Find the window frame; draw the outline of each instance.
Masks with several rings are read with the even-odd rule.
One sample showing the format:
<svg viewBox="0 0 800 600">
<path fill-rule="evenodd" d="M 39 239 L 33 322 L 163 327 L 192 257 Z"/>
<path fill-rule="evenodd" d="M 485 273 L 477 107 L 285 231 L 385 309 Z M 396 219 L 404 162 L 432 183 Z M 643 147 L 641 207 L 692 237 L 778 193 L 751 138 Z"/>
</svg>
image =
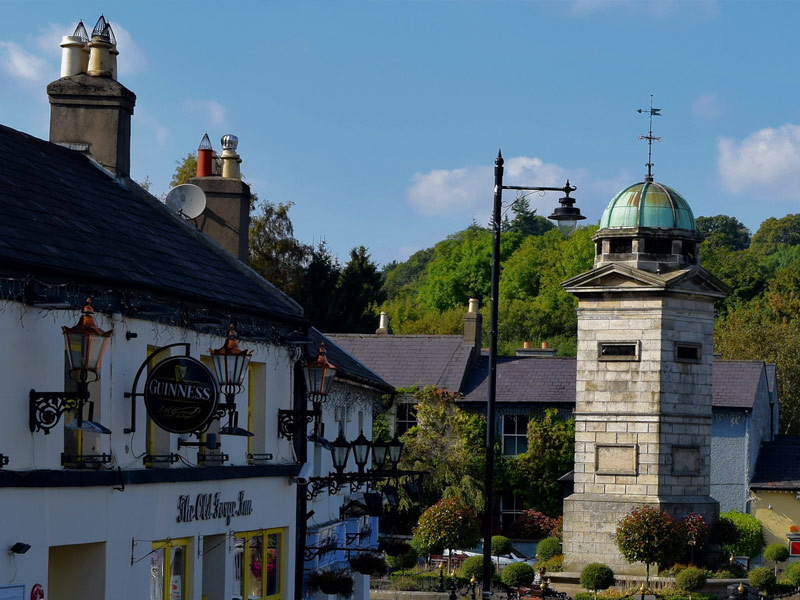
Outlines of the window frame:
<svg viewBox="0 0 800 600">
<path fill-rule="evenodd" d="M 242 540 L 242 576 L 241 581 L 242 591 L 241 600 L 250 600 L 248 592 L 251 575 L 250 570 L 246 568 L 250 561 L 250 542 L 253 538 L 261 537 L 262 548 L 264 552 L 269 548 L 268 544 L 269 536 L 278 535 L 277 567 L 273 576 L 277 576 L 277 591 L 273 594 L 267 595 L 269 576 L 261 576 L 260 600 L 278 600 L 283 597 L 284 583 L 284 563 L 286 559 L 285 537 L 285 528 L 266 529 L 234 532 L 234 540 Z M 237 581 L 238 574 L 234 561 L 233 576 L 233 582 Z M 231 590 L 231 598 L 236 598 L 236 594 Z"/>
<path fill-rule="evenodd" d="M 530 415 L 524 414 L 503 414 L 501 421 L 501 445 L 503 456 L 517 456 L 527 451 L 527 429 L 531 419 Z M 506 453 L 506 438 L 513 438 L 514 442 L 514 447 L 517 452 L 513 454 Z M 506 433 L 506 418 L 513 418 L 514 422 L 514 433 Z M 524 427 L 524 431 L 520 433 L 519 428 L 519 418 L 525 419 Z M 520 452 L 519 449 L 520 438 L 524 439 L 524 443 L 525 449 Z"/>
<path fill-rule="evenodd" d="M 178 547 L 183 548 L 183 574 L 181 594 L 181 598 L 188 599 L 188 582 L 190 578 L 190 556 L 189 552 L 190 538 L 179 538 L 160 540 L 151 542 L 151 554 L 159 550 L 164 550 L 164 562 L 162 566 L 163 577 L 162 586 L 162 600 L 169 600 L 170 596 L 171 570 L 171 560 L 173 548 Z M 153 574 L 151 569 L 151 579 Z"/>
</svg>

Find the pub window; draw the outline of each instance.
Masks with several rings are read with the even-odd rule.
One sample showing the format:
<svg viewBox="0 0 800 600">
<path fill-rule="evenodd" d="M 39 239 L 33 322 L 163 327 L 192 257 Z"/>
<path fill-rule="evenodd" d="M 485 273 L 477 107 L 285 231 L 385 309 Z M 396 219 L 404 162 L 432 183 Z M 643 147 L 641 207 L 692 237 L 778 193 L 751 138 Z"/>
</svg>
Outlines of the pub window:
<svg viewBox="0 0 800 600">
<path fill-rule="evenodd" d="M 188 586 L 190 559 L 188 538 L 155 541 L 151 544 L 152 551 L 150 555 L 150 600 L 171 600 L 178 599 L 183 600 L 188 598 Z"/>
<path fill-rule="evenodd" d="M 411 428 L 417 425 L 416 411 L 415 404 L 411 403 L 400 403 L 397 405 L 395 426 L 395 433 L 399 436 L 403 434 Z"/>
<path fill-rule="evenodd" d="M 676 343 L 675 350 L 675 360 L 682 362 L 699 362 L 701 357 L 700 353 L 701 347 L 699 344 L 680 343 Z"/>
<path fill-rule="evenodd" d="M 527 452 L 527 429 L 529 418 L 527 415 L 504 415 L 502 422 L 502 434 L 503 454 L 513 456 Z"/>
<path fill-rule="evenodd" d="M 601 361 L 639 361 L 639 342 L 598 342 L 598 359 Z"/>
<path fill-rule="evenodd" d="M 270 600 L 279 599 L 282 593 L 283 545 L 283 531 L 278 529 L 236 532 L 234 544 L 234 572 L 232 598 L 236 600 Z"/>
</svg>

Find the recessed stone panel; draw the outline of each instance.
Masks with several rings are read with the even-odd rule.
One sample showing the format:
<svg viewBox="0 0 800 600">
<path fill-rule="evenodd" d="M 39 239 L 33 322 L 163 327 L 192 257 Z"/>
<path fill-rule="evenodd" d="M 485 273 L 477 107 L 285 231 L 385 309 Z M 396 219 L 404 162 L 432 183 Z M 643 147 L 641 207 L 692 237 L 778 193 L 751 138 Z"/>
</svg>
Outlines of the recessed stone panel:
<svg viewBox="0 0 800 600">
<path fill-rule="evenodd" d="M 637 475 L 638 457 L 637 446 L 634 444 L 604 444 L 596 446 L 595 457 L 595 472 L 599 474 L 630 475 Z"/>
<path fill-rule="evenodd" d="M 700 450 L 698 447 L 686 446 L 674 446 L 673 449 L 672 473 L 678 475 L 696 475 L 700 473 L 701 459 Z"/>
</svg>

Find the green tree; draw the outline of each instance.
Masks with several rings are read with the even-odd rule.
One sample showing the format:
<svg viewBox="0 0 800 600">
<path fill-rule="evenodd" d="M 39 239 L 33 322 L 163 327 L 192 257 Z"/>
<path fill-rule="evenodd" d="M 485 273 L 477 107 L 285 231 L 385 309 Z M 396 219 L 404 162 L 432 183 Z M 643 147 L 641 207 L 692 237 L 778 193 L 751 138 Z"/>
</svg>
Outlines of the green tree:
<svg viewBox="0 0 800 600">
<path fill-rule="evenodd" d="M 762 527 L 760 522 L 752 515 L 741 513 L 735 510 L 731 510 L 720 514 L 720 520 L 726 520 L 731 522 L 736 528 L 739 534 L 738 541 L 731 545 L 724 545 L 722 548 L 726 554 L 732 554 L 738 556 L 746 556 L 750 558 L 754 558 L 760 554 L 763 544 Z"/>
<path fill-rule="evenodd" d="M 800 562 L 791 562 L 787 567 L 784 573 L 784 577 L 790 584 L 796 588 L 800 588 Z"/>
<path fill-rule="evenodd" d="M 752 570 L 748 573 L 748 583 L 763 593 L 770 593 L 776 585 L 776 576 L 771 570 L 766 567 L 760 567 Z"/>
<path fill-rule="evenodd" d="M 473 546 L 479 541 L 479 522 L 475 511 L 452 497 L 443 499 L 423 512 L 414 531 L 414 536 L 419 542 L 421 549 L 426 552 L 435 547 L 441 547 L 451 551 L 447 554 L 452 554 L 452 550 L 458 548 L 468 548 Z"/>
<path fill-rule="evenodd" d="M 197 170 L 197 156 L 195 152 L 187 154 L 188 155 L 182 159 L 174 161 L 176 162 L 176 168 L 169 185 L 172 187 L 186 183 L 189 178 L 196 176 Z"/>
<path fill-rule="evenodd" d="M 405 444 L 400 467 L 410 470 L 428 471 L 423 483 L 423 501 L 427 506 L 444 497 L 454 497 L 477 513 L 483 511 L 483 482 L 485 459 L 483 447 L 485 435 L 485 417 L 458 409 L 455 405 L 454 394 L 430 386 L 420 390 L 399 390 L 400 393 L 414 393 L 417 424 L 401 436 Z"/>
<path fill-rule="evenodd" d="M 536 210 L 530 208 L 530 203 L 527 197 L 521 197 L 514 202 L 511 207 L 511 211 L 514 216 L 509 223 L 508 231 L 519 233 L 522 237 L 542 235 L 555 228 L 552 222 L 544 217 L 536 215 Z"/>
<path fill-rule="evenodd" d="M 337 304 L 331 300 L 331 290 L 335 290 L 339 280 L 341 269 L 336 258 L 330 254 L 325 242 L 321 240 L 315 248 L 309 248 L 305 263 L 301 267 L 301 275 L 294 299 L 303 306 L 306 318 L 320 331 L 329 332 L 334 330 L 340 317 Z"/>
<path fill-rule="evenodd" d="M 371 259 L 366 247 L 359 246 L 350 250 L 350 259 L 341 272 L 336 289 L 336 305 L 339 312 L 339 321 L 331 332 L 372 333 L 378 324 L 375 317 L 377 307 L 385 299 L 381 287 L 381 276 L 376 265 Z"/>
<path fill-rule="evenodd" d="M 679 556 L 682 546 L 683 539 L 673 517 L 668 512 L 646 505 L 635 509 L 621 520 L 616 528 L 615 541 L 621 554 L 629 563 L 642 562 L 646 564 L 646 577 L 649 586 L 650 564 L 666 565 L 671 564 Z"/>
<path fill-rule="evenodd" d="M 705 587 L 707 580 L 706 573 L 702 569 L 690 566 L 680 571 L 675 577 L 676 587 L 681 590 L 685 591 L 689 593 L 689 600 L 691 600 L 691 594 L 695 592 L 700 592 Z"/>
<path fill-rule="evenodd" d="M 510 587 L 515 588 L 519 591 L 520 587 L 532 585 L 535 574 L 534 568 L 523 562 L 516 562 L 506 566 L 501 573 L 501 581 Z"/>
<path fill-rule="evenodd" d="M 601 563 L 590 563 L 583 568 L 580 575 L 580 585 L 585 589 L 594 593 L 595 600 L 597 600 L 597 591 L 607 589 L 613 585 L 615 577 L 612 569 L 606 565 Z"/>
<path fill-rule="evenodd" d="M 776 578 L 778 571 L 778 563 L 786 561 L 789 557 L 789 550 L 782 543 L 774 543 L 768 545 L 764 550 L 764 559 L 774 562 L 774 571 Z"/>
<path fill-rule="evenodd" d="M 468 556 L 463 562 L 459 570 L 459 574 L 462 578 L 469 579 L 473 577 L 478 581 L 482 581 L 483 571 L 483 556 Z M 493 576 L 495 572 L 495 567 L 494 563 L 490 563 L 490 571 Z"/>
<path fill-rule="evenodd" d="M 547 409 L 541 417 L 529 419 L 527 432 L 528 444 L 526 452 L 512 457 L 502 455 L 498 458 L 497 479 L 498 493 L 513 493 L 523 499 L 525 508 L 532 508 L 551 516 L 561 515 L 562 507 L 561 495 L 558 478 L 571 470 L 574 461 L 575 435 L 574 419 L 564 420 L 559 418 L 557 409 Z"/>
<path fill-rule="evenodd" d="M 750 245 L 751 238 L 750 233 L 746 226 L 733 217 L 725 215 L 718 215 L 711 217 L 699 217 L 695 220 L 699 232 L 703 234 L 705 240 L 711 247 L 724 247 L 734 251 L 743 250 Z"/>
<path fill-rule="evenodd" d="M 411 295 L 415 293 L 425 273 L 426 268 L 434 253 L 433 247 L 414 252 L 405 262 L 399 263 L 395 262 L 385 265 L 382 271 L 383 285 L 383 290 L 387 297 L 394 298 L 403 295 Z"/>
<path fill-rule="evenodd" d="M 513 548 L 511 540 L 504 536 L 500 535 L 496 535 L 491 537 L 491 551 L 492 555 L 498 558 L 498 568 L 499 566 L 499 557 L 510 553 Z"/>
<path fill-rule="evenodd" d="M 258 213 L 251 219 L 249 237 L 249 258 L 251 268 L 271 283 L 291 296 L 296 298 L 303 283 L 304 265 L 312 249 L 294 238 L 292 224 L 288 213 L 293 205 L 291 202 L 274 204 L 269 202 L 261 202 L 258 206 Z"/>
<path fill-rule="evenodd" d="M 760 254 L 772 254 L 782 247 L 800 245 L 800 214 L 790 214 L 780 218 L 771 217 L 762 222 L 759 228 L 753 236 L 751 243 L 751 247 Z"/>
</svg>

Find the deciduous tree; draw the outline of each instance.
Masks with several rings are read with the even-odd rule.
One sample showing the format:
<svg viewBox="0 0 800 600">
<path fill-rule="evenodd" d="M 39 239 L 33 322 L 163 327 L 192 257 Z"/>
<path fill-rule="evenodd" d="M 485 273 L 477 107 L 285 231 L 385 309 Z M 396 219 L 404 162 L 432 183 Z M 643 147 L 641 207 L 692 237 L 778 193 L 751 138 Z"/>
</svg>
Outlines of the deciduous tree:
<svg viewBox="0 0 800 600">
<path fill-rule="evenodd" d="M 671 564 L 679 556 L 683 540 L 675 521 L 668 512 L 646 505 L 635 509 L 621 520 L 617 527 L 615 539 L 618 548 L 623 557 L 630 563 L 641 562 L 645 563 L 647 580 L 649 586 L 650 564 L 666 565 Z"/>
</svg>

